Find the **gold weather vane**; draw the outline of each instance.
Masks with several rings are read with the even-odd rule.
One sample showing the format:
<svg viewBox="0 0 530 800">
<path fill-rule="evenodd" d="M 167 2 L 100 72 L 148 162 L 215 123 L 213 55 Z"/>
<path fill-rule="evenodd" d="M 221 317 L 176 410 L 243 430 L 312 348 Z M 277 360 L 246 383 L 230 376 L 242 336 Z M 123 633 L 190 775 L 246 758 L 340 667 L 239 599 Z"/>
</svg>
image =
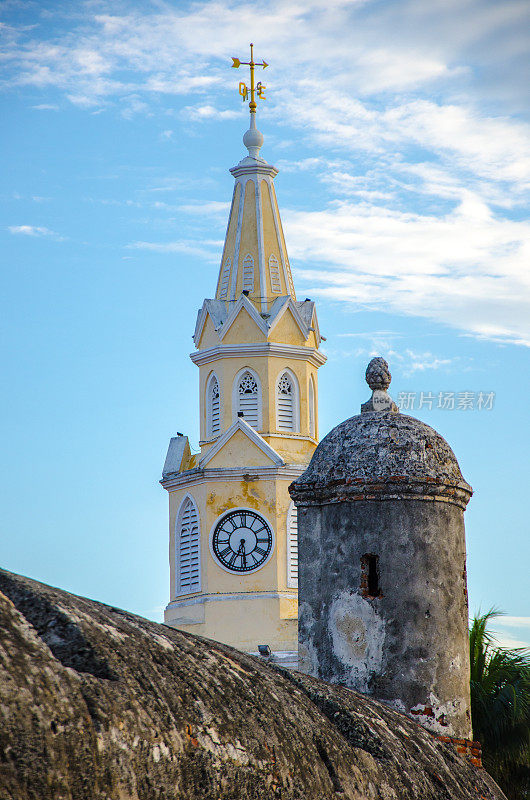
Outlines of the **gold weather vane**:
<svg viewBox="0 0 530 800">
<path fill-rule="evenodd" d="M 232 67 L 237 68 L 242 65 L 248 65 L 250 68 L 250 101 L 249 105 L 250 113 L 253 114 L 256 112 L 257 104 L 255 100 L 256 93 L 258 98 L 262 100 L 266 99 L 264 92 L 267 88 L 259 81 L 255 87 L 254 76 L 254 70 L 256 66 L 265 68 L 269 65 L 264 61 L 260 63 L 254 62 L 253 57 L 253 45 L 251 42 L 250 47 L 251 53 L 249 62 L 241 62 L 238 58 L 232 57 L 233 62 Z M 242 97 L 244 103 L 247 99 L 249 94 L 249 89 L 244 82 L 239 82 L 239 93 Z"/>
</svg>

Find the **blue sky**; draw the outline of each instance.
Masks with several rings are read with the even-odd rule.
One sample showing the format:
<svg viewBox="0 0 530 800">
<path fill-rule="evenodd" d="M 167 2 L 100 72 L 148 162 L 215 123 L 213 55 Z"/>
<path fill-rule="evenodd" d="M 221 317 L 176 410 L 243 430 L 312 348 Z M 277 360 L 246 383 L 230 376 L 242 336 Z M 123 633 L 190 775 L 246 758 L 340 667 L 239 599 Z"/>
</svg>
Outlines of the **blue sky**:
<svg viewBox="0 0 530 800">
<path fill-rule="evenodd" d="M 262 76 L 268 90 L 258 118 L 266 142 L 261 154 L 281 169 L 276 184 L 298 296 L 316 299 L 329 362 L 320 371 L 320 435 L 358 410 L 369 393 L 363 378 L 367 360 L 380 353 L 391 363 L 393 398 L 415 392 L 413 413 L 440 431 L 449 441 L 475 494 L 466 513 L 471 611 L 497 606 L 507 614 L 495 624 L 503 643 L 530 642 L 529 549 L 527 528 L 529 355 L 530 9 L 528 2 L 323 0 L 247 3 L 227 2 L 5 2 L 2 7 L 2 151 L 5 161 L 0 227 L 4 307 L 1 322 L 3 355 L 2 564 L 10 569 L 159 620 L 168 596 L 167 497 L 158 484 L 168 440 L 178 429 L 198 443 L 197 370 L 188 358 L 197 308 L 214 290 L 232 187 L 229 169 L 245 154 L 241 140 L 248 118 L 236 88 L 243 75 L 230 68 L 232 55 L 246 57 L 250 40 L 270 66 Z M 439 392 L 454 393 L 455 409 L 437 408 Z M 479 393 L 495 393 L 493 407 L 477 409 Z M 434 395 L 433 407 L 418 408 L 421 393 Z M 463 392 L 472 393 L 473 409 L 464 409 Z"/>
</svg>

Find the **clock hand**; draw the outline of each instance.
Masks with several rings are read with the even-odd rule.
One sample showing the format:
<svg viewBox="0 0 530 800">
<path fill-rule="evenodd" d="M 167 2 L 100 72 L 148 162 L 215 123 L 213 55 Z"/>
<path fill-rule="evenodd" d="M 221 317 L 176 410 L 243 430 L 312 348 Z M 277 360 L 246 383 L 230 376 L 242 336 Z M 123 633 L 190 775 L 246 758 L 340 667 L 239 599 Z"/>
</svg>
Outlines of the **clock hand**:
<svg viewBox="0 0 530 800">
<path fill-rule="evenodd" d="M 246 559 L 245 540 L 241 538 L 240 543 L 238 550 L 238 553 L 241 557 L 241 563 L 242 567 L 246 566 L 247 561 Z"/>
</svg>

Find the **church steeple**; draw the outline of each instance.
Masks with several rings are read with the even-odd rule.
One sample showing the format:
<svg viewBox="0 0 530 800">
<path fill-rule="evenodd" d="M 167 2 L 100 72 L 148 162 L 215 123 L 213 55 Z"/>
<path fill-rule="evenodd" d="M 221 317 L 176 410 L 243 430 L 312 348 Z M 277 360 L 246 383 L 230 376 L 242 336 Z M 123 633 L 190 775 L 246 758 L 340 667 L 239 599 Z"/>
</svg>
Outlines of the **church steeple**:
<svg viewBox="0 0 530 800">
<path fill-rule="evenodd" d="M 315 305 L 309 297 L 297 302 L 273 183 L 277 170 L 259 154 L 264 140 L 256 125 L 257 100 L 264 99 L 264 85 L 254 85 L 254 68 L 268 65 L 254 63 L 251 45 L 250 88 L 240 82 L 240 93 L 245 101 L 250 93 L 250 126 L 242 139 L 249 153 L 231 170 L 235 184 L 215 298 L 205 299 L 198 313 L 194 336 L 196 351 L 189 356 L 199 369 L 200 454 L 191 454 L 186 435 L 172 438 L 161 482 L 170 494 L 171 597 L 165 613 L 165 622 L 256 653 L 258 643 L 267 643 L 273 651 L 296 657 L 297 611 L 297 552 L 296 513 L 288 494 L 288 486 L 306 467 L 318 442 L 318 369 L 327 359 L 320 349 L 320 336 Z"/>
<path fill-rule="evenodd" d="M 253 44 L 250 63 L 233 59 L 235 68 L 245 62 L 250 66 L 251 80 L 250 97 L 250 126 L 242 140 L 249 153 L 230 171 L 235 180 L 232 202 L 217 284 L 216 299 L 234 302 L 244 291 L 262 313 L 267 311 L 278 297 L 290 295 L 294 301 L 296 298 L 273 180 L 279 171 L 259 155 L 264 139 L 256 124 L 256 98 L 265 99 L 264 88 L 261 82 L 254 86 L 254 67 L 259 66 L 267 67 L 266 61 L 257 65 L 253 60 Z M 250 92 L 244 83 L 240 83 L 240 93 L 245 100 Z"/>
</svg>

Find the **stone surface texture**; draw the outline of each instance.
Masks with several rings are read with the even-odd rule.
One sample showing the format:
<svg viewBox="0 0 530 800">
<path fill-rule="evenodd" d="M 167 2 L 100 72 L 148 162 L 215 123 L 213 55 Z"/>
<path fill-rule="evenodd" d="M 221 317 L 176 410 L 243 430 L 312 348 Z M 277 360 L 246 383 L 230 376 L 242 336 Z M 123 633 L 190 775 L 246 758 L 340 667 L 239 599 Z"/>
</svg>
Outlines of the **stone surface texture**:
<svg viewBox="0 0 530 800">
<path fill-rule="evenodd" d="M 418 498 L 422 497 L 449 501 L 465 507 L 472 493 L 471 487 L 464 479 L 453 451 L 443 437 L 432 428 L 414 417 L 388 411 L 365 413 L 352 417 L 334 428 L 319 444 L 308 467 L 301 477 L 291 484 L 290 493 L 297 504 L 312 505 L 346 500 Z"/>
<path fill-rule="evenodd" d="M 389 370 L 389 366 L 385 359 L 381 357 L 375 357 L 368 364 L 365 374 L 365 378 L 368 385 L 372 390 L 387 390 L 391 382 L 391 374 Z"/>
<path fill-rule="evenodd" d="M 501 800 L 504 796 L 486 773 L 462 759 L 450 744 L 440 742 L 414 722 L 382 704 L 335 685 L 273 667 L 259 659 L 218 644 L 2 571 L 0 575 L 1 641 L 0 654 L 0 800 L 10 800 L 252 800 L 315 800 L 380 798 L 384 800 Z"/>
<path fill-rule="evenodd" d="M 416 719 L 435 734 L 471 739 L 466 555 L 463 510 L 472 493 L 449 446 L 436 431 L 415 418 L 390 412 L 372 412 L 353 417 L 335 428 L 318 446 L 306 472 L 289 487 L 298 509 L 299 575 L 299 668 L 316 677 L 343 684 L 384 701 Z"/>
</svg>

